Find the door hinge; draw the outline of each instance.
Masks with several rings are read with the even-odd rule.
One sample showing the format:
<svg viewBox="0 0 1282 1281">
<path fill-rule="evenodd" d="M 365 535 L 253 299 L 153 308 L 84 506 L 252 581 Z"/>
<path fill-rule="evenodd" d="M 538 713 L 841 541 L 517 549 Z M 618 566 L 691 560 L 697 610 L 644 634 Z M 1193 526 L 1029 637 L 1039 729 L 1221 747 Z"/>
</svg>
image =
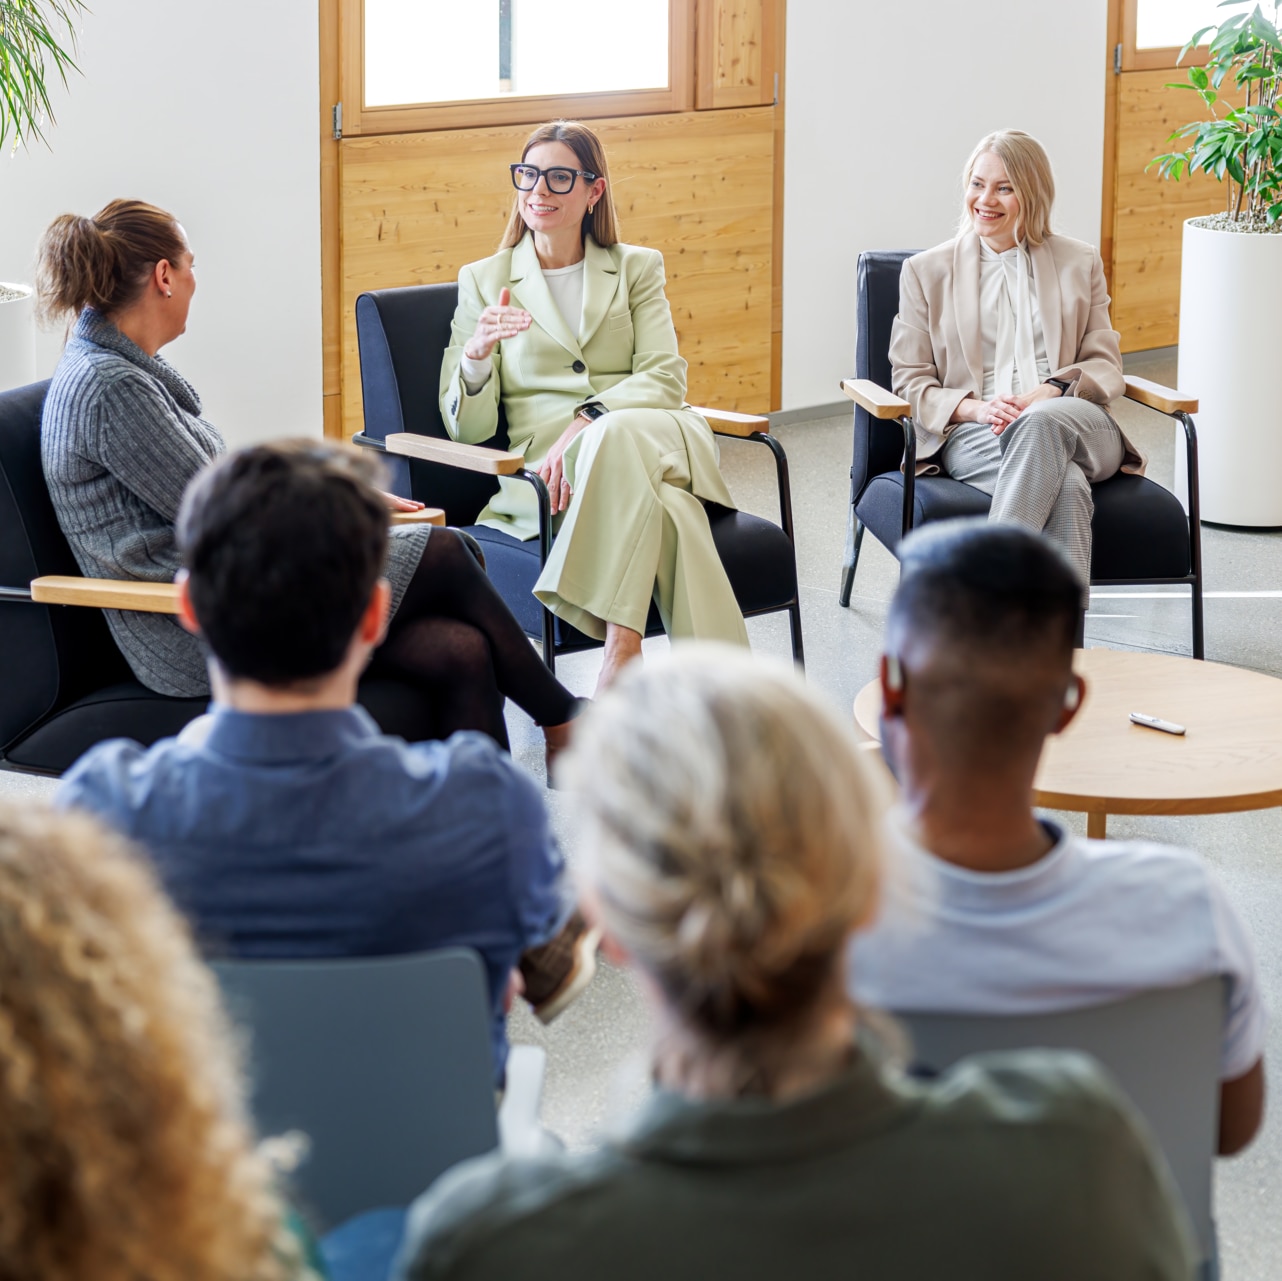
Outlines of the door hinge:
<svg viewBox="0 0 1282 1281">
<path fill-rule="evenodd" d="M 779 101 L 779 72 L 774 72 L 773 89 L 773 100 L 772 105 L 777 106 Z"/>
<path fill-rule="evenodd" d="M 340 140 L 342 137 L 342 104 L 341 101 L 332 106 L 332 135 L 335 140 Z"/>
<path fill-rule="evenodd" d="M 1121 75 L 1123 68 L 1123 44 L 1117 43 L 1114 48 L 1113 55 L 1113 71 L 1114 75 Z"/>
</svg>

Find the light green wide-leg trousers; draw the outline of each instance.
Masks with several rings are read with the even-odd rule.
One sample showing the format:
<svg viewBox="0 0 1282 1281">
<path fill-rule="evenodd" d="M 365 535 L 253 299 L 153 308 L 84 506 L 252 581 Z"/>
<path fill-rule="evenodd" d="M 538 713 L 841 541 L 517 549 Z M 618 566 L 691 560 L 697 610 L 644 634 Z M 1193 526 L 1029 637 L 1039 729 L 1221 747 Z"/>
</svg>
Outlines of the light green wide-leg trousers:
<svg viewBox="0 0 1282 1281">
<path fill-rule="evenodd" d="M 579 434 L 566 451 L 564 465 L 573 496 L 533 593 L 554 613 L 594 639 L 604 640 L 606 623 L 620 624 L 643 634 L 651 600 L 656 599 L 664 627 L 671 637 L 715 640 L 748 645 L 745 623 L 715 548 L 706 511 L 693 490 L 687 439 L 676 416 L 668 411 L 642 408 L 617 410 L 603 416 Z"/>
</svg>

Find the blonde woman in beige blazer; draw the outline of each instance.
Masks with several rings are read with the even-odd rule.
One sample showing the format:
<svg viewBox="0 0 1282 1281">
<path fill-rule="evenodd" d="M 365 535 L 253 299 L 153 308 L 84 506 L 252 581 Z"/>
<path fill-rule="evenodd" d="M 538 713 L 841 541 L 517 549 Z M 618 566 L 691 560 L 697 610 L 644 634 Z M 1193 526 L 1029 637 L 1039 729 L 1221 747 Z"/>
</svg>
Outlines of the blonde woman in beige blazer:
<svg viewBox="0 0 1282 1281">
<path fill-rule="evenodd" d="M 1094 247 L 1049 231 L 1054 186 L 1049 160 L 1039 142 L 1019 130 L 987 135 L 974 150 L 965 169 L 963 223 L 956 238 L 905 261 L 890 348 L 894 391 L 911 404 L 915 422 L 918 473 L 943 472 L 993 495 L 989 518 L 1044 532 L 1064 549 L 1089 597 L 1092 501 L 1090 486 L 1123 469 L 1142 473 L 1144 461 L 1106 411 L 1124 391 L 1119 335 L 1112 329 L 1102 263 Z"/>
<path fill-rule="evenodd" d="M 583 124 L 560 121 L 536 129 L 512 170 L 517 196 L 500 252 L 459 272 L 459 301 L 441 375 L 441 412 L 453 438 L 479 444 L 495 435 L 502 405 L 512 448 L 521 450 L 546 482 L 558 527 L 551 555 L 533 591 L 552 612 L 606 645 L 598 690 L 610 685 L 620 668 L 638 655 L 652 598 L 670 635 L 748 643 L 743 617 L 715 548 L 703 500 L 735 506 L 719 471 L 715 441 L 706 421 L 685 403 L 686 375 L 664 290 L 663 257 L 656 251 L 619 242 L 601 143 Z M 522 539 L 537 536 L 537 514 L 529 486 L 508 481 L 479 517 L 481 522 Z"/>
</svg>

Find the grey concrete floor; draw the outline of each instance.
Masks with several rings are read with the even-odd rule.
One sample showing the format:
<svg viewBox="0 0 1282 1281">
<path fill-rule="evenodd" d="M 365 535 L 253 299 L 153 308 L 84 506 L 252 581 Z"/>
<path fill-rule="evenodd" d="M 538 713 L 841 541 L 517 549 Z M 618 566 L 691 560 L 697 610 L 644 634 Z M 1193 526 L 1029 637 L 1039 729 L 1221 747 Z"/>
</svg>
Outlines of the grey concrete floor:
<svg viewBox="0 0 1282 1281">
<path fill-rule="evenodd" d="M 870 537 L 865 540 L 850 608 L 840 608 L 837 597 L 844 540 L 851 443 L 850 416 L 842 415 L 778 428 L 791 465 L 808 678 L 846 715 L 856 694 L 875 674 L 885 609 L 897 579 L 896 561 Z M 588 1146 L 605 1118 L 633 1105 L 644 1089 L 647 1016 L 632 976 L 605 964 L 587 993 L 549 1029 L 538 1024 L 518 1001 L 509 1022 L 513 1042 L 543 1044 L 549 1054 L 543 1114 L 545 1123 L 572 1147 Z M 1197 849 L 1215 867 L 1254 933 L 1266 999 L 1276 1011 L 1282 991 L 1282 812 L 1272 811 L 1193 818 L 1112 818 L 1109 835 L 1169 841 Z M 1282 676 L 1282 600 L 1232 596 L 1282 587 L 1282 531 L 1251 532 L 1204 528 L 1206 591 L 1229 593 L 1206 601 L 1207 658 Z M 1246 1154 L 1218 1164 L 1217 1209 L 1225 1281 L 1273 1281 L 1282 1271 L 1282 1113 L 1279 1107 Z M 1124 588 L 1095 593 L 1087 624 L 1087 645 L 1188 653 L 1190 644 L 1187 599 L 1128 599 Z M 763 446 L 728 440 L 722 446 L 723 468 L 739 505 L 756 514 L 777 517 L 773 463 Z M 1129 403 L 1115 409 L 1126 433 L 1150 456 L 1149 475 L 1171 485 L 1176 433 L 1169 419 Z M 537 776 L 543 773 L 541 738 L 529 719 L 516 709 L 508 711 L 515 756 Z M 791 658 L 786 617 L 776 616 L 748 622 L 754 651 L 783 660 Z M 557 671 L 573 691 L 591 694 L 599 665 L 599 651 L 561 659 Z M 0 798 L 44 800 L 55 785 L 49 780 L 0 772 Z M 554 824 L 573 865 L 576 853 L 573 806 L 565 795 L 548 793 Z M 1174 382 L 1174 355 L 1165 351 L 1129 359 L 1127 369 L 1158 381 Z M 1272 1027 L 1268 1052 L 1272 1065 L 1282 1064 L 1282 1028 Z M 1058 815 L 1073 830 L 1085 831 L 1080 815 Z M 648 653 L 667 647 L 662 638 L 645 642 Z"/>
</svg>

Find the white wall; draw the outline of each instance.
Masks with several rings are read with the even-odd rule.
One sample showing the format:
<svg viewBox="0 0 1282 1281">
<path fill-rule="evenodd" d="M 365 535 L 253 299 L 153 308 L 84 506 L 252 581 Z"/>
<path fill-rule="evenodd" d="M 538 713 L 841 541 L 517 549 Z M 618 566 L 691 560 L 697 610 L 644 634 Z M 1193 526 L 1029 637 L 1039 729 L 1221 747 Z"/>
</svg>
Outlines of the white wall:
<svg viewBox="0 0 1282 1281">
<path fill-rule="evenodd" d="M 1052 156 L 1058 192 L 1053 225 L 1062 233 L 1098 244 L 1100 223 L 1104 103 L 1107 71 L 1106 0 L 1078 0 L 1071 8 L 1013 0 L 944 0 L 788 0 L 787 29 L 782 409 L 828 404 L 840 398 L 838 379 L 853 372 L 856 257 L 863 250 L 929 247 L 952 236 L 959 210 L 961 169 L 977 139 L 997 128 L 1019 127 L 1039 137 Z"/>
<path fill-rule="evenodd" d="M 49 220 L 61 212 L 91 214 L 115 196 L 141 197 L 173 211 L 184 224 L 196 255 L 198 286 L 187 333 L 163 353 L 198 388 L 206 414 L 233 444 L 288 434 L 320 435 L 322 418 L 319 237 L 318 26 L 316 0 L 221 0 L 111 0 L 84 16 L 79 63 L 84 73 L 56 96 L 58 125 L 48 131 L 50 147 L 0 156 L 0 279 L 30 280 L 36 241 Z M 52 373 L 62 343 L 60 334 L 41 334 L 38 347 L 39 374 Z"/>
</svg>

